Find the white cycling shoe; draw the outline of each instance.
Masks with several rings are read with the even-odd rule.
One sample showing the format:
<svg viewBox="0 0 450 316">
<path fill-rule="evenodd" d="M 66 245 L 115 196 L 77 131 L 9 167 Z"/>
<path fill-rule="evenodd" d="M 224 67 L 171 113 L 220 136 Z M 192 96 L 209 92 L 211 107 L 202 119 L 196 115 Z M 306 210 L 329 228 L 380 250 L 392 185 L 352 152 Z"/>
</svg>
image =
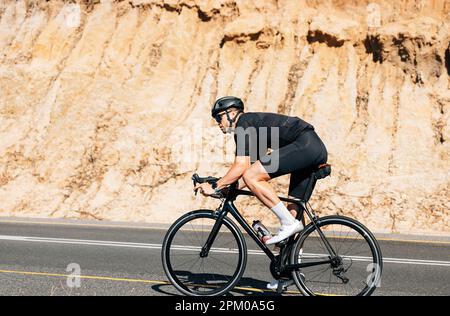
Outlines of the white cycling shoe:
<svg viewBox="0 0 450 316">
<path fill-rule="evenodd" d="M 281 225 L 280 229 L 276 235 L 270 239 L 266 241 L 266 244 L 269 245 L 275 244 L 280 242 L 283 240 L 288 238 L 296 233 L 300 232 L 304 228 L 302 223 L 300 221 L 296 220 L 293 224 L 289 225 Z"/>
<path fill-rule="evenodd" d="M 278 290 L 279 282 L 283 282 L 282 287 L 283 290 L 285 290 L 290 286 L 293 284 L 294 284 L 294 280 L 290 279 L 291 280 L 284 280 L 286 281 L 279 280 L 275 280 L 267 284 L 267 289 L 272 290 Z"/>
</svg>

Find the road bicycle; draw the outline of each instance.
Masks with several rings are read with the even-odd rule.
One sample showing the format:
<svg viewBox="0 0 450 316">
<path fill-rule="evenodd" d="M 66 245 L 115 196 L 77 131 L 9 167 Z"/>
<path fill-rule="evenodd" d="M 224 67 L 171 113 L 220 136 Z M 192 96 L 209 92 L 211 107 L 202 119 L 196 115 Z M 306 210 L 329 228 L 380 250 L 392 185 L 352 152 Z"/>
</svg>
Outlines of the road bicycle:
<svg viewBox="0 0 450 316">
<path fill-rule="evenodd" d="M 162 247 L 162 262 L 166 275 L 175 288 L 184 295 L 195 296 L 214 296 L 225 295 L 239 283 L 246 267 L 248 255 L 267 255 L 270 261 L 270 271 L 273 277 L 279 281 L 277 292 L 282 293 L 288 281 L 292 279 L 300 292 L 307 296 L 329 295 L 370 296 L 380 284 L 382 272 L 382 254 L 376 238 L 364 225 L 353 219 L 338 215 L 318 217 L 308 202 L 318 179 L 323 179 L 331 174 L 331 165 L 325 164 L 311 169 L 307 188 L 303 199 L 279 197 L 282 201 L 294 203 L 298 206 L 297 219 L 301 220 L 305 227 L 301 232 L 277 244 L 278 251 L 272 250 L 260 240 L 257 234 L 239 212 L 234 203 L 239 195 L 253 196 L 253 192 L 238 189 L 237 182 L 223 189 L 219 193 L 211 196 L 221 200 L 220 206 L 215 210 L 200 209 L 187 213 L 174 222 L 167 232 Z M 242 231 L 237 227 L 240 225 L 261 250 L 248 250 L 246 240 Z M 196 173 L 192 177 L 194 186 L 198 183 L 217 181 L 215 177 L 200 177 Z"/>
</svg>

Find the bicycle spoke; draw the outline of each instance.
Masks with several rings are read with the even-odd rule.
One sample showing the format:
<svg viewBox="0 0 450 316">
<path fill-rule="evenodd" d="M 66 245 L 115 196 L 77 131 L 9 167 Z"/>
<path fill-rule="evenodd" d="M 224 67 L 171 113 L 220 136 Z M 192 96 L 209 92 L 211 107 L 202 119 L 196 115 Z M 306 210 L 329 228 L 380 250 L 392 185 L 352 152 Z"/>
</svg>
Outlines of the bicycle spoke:
<svg viewBox="0 0 450 316">
<path fill-rule="evenodd" d="M 320 272 L 310 279 L 308 279 L 308 281 L 312 281 L 315 280 L 316 277 L 323 273 L 327 270 L 331 268 L 327 266 L 327 267 L 321 270 Z M 305 277 L 306 279 L 306 274 Z"/>
<path fill-rule="evenodd" d="M 191 243 L 192 246 L 198 246 L 202 247 L 201 241 L 199 239 L 197 229 L 193 226 L 192 222 L 189 222 L 190 228 L 188 228 L 183 232 L 185 232 L 185 236 L 189 236 L 190 237 L 186 239 Z"/>
<path fill-rule="evenodd" d="M 336 235 L 335 237 L 335 231 L 333 228 L 333 235 L 335 247 L 334 249 L 336 252 L 337 246 L 338 239 Z M 342 225 L 341 228 L 342 230 Z"/>
<path fill-rule="evenodd" d="M 319 272 L 319 273 L 324 271 L 330 267 L 322 268 L 324 267 L 319 267 L 321 268 L 309 271 L 308 269 L 308 274 L 313 274 L 311 273 Z M 304 271 L 303 269 L 302 271 Z"/>
<path fill-rule="evenodd" d="M 191 266 L 189 269 L 190 270 L 192 270 L 193 266 L 202 258 L 200 256 Z"/>
<path fill-rule="evenodd" d="M 330 272 L 329 285 L 329 289 L 328 293 L 332 292 L 331 291 L 331 282 L 332 272 L 330 268 Z"/>
<path fill-rule="evenodd" d="M 195 245 L 196 243 L 190 238 L 189 234 L 185 231 L 181 231 L 181 232 L 184 237 L 182 240 L 183 240 L 190 241 L 188 242 L 192 245 Z"/>
<path fill-rule="evenodd" d="M 205 274 L 204 263 L 204 259 L 203 257 L 201 261 L 201 265 L 203 272 L 203 274 Z"/>
<path fill-rule="evenodd" d="M 188 261 L 185 261 L 181 266 L 177 267 L 178 269 L 193 261 L 194 260 L 195 260 L 195 258 L 193 259 Z M 201 257 L 197 258 L 197 259 L 194 263 L 194 265 L 196 261 L 197 262 L 200 258 Z M 192 269 L 192 266 L 191 267 Z"/>
<path fill-rule="evenodd" d="M 350 232 L 350 229 L 347 233 L 347 234 L 344 238 L 343 240 L 346 240 L 347 239 Z M 342 244 L 341 246 L 338 250 L 338 253 L 340 253 L 340 248 L 341 250 Z"/>
<path fill-rule="evenodd" d="M 199 256 L 199 254 L 197 253 L 183 253 L 179 254 L 173 254 L 169 255 L 172 257 L 185 256 Z"/>
<path fill-rule="evenodd" d="M 356 253 L 351 254 L 353 255 L 348 255 L 346 254 L 340 257 L 359 257 L 361 253 L 362 254 L 366 254 L 368 252 L 367 249 L 364 249 Z M 371 258 L 369 257 L 368 257 L 369 259 Z M 371 261 L 373 260 L 368 260 Z"/>
<path fill-rule="evenodd" d="M 328 249 L 327 251 L 326 247 L 324 248 L 323 240 L 322 239 L 319 234 L 320 233 L 317 233 L 317 237 L 314 238 L 318 239 L 318 244 L 320 247 L 324 252 L 324 253 L 328 253 Z"/>
<path fill-rule="evenodd" d="M 325 236 L 323 240 L 322 238 L 319 233 L 319 236 L 321 243 L 322 244 L 324 248 L 321 249 L 323 249 L 325 253 L 327 253 L 331 255 L 329 252 L 329 251 L 324 239 L 327 239 L 328 240 L 326 236 Z"/>
<path fill-rule="evenodd" d="M 224 246 L 224 248 L 234 249 L 234 247 L 231 247 L 229 246 L 230 244 L 235 242 L 235 240 L 230 238 L 230 239 Z"/>
<path fill-rule="evenodd" d="M 232 265 L 222 260 L 218 259 L 217 258 L 210 255 L 209 257 L 210 257 L 215 260 L 222 263 L 232 267 Z"/>
<path fill-rule="evenodd" d="M 351 248 L 352 250 L 354 246 L 356 241 L 358 240 L 361 241 L 365 239 L 360 240 L 362 239 L 354 239 L 351 245 L 346 253 L 346 254 L 350 252 Z M 363 245 L 365 245 L 364 242 Z M 356 244 L 358 244 L 357 242 Z"/>
<path fill-rule="evenodd" d="M 193 258 L 187 261 L 184 261 L 183 265 L 180 266 L 182 266 L 186 264 L 191 262 L 197 258 Z M 200 258 L 197 254 L 196 257 L 199 257 Z"/>
<path fill-rule="evenodd" d="M 342 230 L 343 226 L 342 225 L 338 225 L 340 226 L 340 232 L 339 236 L 340 238 L 342 234 Z M 335 243 L 336 248 L 334 249 L 337 249 L 337 246 L 338 240 L 336 240 L 336 245 Z"/>
<path fill-rule="evenodd" d="M 194 234 L 196 240 L 199 241 L 198 237 L 196 233 L 197 232 L 192 224 L 192 222 L 190 222 L 190 224 Z M 199 245 L 202 246 L 201 241 L 200 241 Z"/>
<path fill-rule="evenodd" d="M 365 239 L 361 239 L 361 243 L 359 247 L 355 248 L 355 251 L 361 249 L 362 246 L 368 246 L 370 250 L 370 246 L 366 243 L 364 243 Z M 351 249 L 350 248 L 346 254 L 350 252 Z M 358 253 L 360 253 L 359 251 Z M 353 255 L 355 255 L 354 253 Z"/>
</svg>

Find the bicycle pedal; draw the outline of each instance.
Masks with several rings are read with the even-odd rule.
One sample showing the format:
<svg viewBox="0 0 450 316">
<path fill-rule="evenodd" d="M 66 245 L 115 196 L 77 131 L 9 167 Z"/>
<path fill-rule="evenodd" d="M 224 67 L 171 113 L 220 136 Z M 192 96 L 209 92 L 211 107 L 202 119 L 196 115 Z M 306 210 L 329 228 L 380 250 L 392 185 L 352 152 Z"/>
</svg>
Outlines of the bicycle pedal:
<svg viewBox="0 0 450 316">
<path fill-rule="evenodd" d="M 294 284 L 294 281 L 292 279 L 284 280 L 280 279 L 279 281 L 278 279 L 278 284 L 276 292 L 279 294 L 283 293 L 283 292 L 287 291 L 287 288 L 293 284 Z"/>
<path fill-rule="evenodd" d="M 279 280 L 278 285 L 276 292 L 279 294 L 283 294 L 281 293 L 285 290 L 284 287 L 284 282 L 280 281 Z"/>
</svg>

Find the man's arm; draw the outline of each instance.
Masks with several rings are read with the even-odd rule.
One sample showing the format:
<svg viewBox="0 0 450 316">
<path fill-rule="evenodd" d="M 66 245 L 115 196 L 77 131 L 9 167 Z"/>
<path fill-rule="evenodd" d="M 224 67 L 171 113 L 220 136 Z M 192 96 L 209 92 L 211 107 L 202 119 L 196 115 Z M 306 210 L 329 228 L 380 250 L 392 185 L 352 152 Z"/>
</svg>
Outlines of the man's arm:
<svg viewBox="0 0 450 316">
<path fill-rule="evenodd" d="M 221 189 L 235 182 L 241 178 L 243 174 L 250 166 L 251 165 L 249 156 L 236 156 L 233 164 L 225 175 L 221 179 L 217 181 L 217 189 Z M 241 183 L 238 185 L 241 186 Z"/>
</svg>

